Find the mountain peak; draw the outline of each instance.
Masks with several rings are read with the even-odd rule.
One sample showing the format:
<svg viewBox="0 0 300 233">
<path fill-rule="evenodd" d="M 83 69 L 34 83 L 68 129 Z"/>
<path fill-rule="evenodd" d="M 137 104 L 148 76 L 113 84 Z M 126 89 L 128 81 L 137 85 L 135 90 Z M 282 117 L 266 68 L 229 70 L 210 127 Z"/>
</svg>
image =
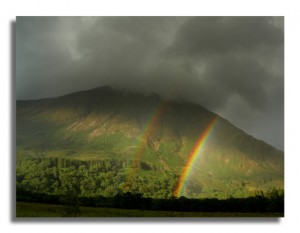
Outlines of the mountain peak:
<svg viewBox="0 0 300 233">
<path fill-rule="evenodd" d="M 248 135 L 217 115 L 198 105 L 181 101 L 168 101 L 155 94 L 141 94 L 137 92 L 120 90 L 105 86 L 93 89 L 74 93 L 56 98 L 33 101 L 17 101 L 17 155 L 20 159 L 26 154 L 45 157 L 55 157 L 86 161 L 115 160 L 135 165 L 119 172 L 128 172 L 134 170 L 138 173 L 144 169 L 144 176 L 166 176 L 179 177 L 181 173 L 189 163 L 194 166 L 189 167 L 189 178 L 181 192 L 186 196 L 206 197 L 213 194 L 221 197 L 225 193 L 247 195 L 254 190 L 265 190 L 271 187 L 283 187 L 283 153 L 266 144 Z"/>
</svg>

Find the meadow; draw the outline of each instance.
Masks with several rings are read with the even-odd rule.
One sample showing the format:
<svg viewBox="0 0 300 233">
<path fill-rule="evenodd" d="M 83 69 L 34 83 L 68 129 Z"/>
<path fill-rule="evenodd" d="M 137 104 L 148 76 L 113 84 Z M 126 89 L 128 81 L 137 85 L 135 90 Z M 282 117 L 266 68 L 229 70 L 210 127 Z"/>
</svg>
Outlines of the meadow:
<svg viewBox="0 0 300 233">
<path fill-rule="evenodd" d="M 123 209 L 114 208 L 92 207 L 86 207 L 80 206 L 80 213 L 78 217 L 82 218 L 89 217 L 149 217 L 153 218 L 158 217 L 216 217 L 283 217 L 283 213 L 251 213 L 229 212 L 192 212 L 170 211 L 157 211 L 145 210 Z M 16 202 L 16 217 L 21 217 L 38 218 L 49 217 L 58 218 L 63 217 L 63 212 L 64 206 L 51 204 L 38 203 Z"/>
</svg>

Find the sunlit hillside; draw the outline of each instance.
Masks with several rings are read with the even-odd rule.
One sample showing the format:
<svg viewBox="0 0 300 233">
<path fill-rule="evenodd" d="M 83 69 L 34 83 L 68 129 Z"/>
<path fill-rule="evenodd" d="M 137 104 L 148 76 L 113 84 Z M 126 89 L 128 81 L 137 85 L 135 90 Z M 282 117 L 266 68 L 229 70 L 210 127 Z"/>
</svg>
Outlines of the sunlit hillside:
<svg viewBox="0 0 300 233">
<path fill-rule="evenodd" d="M 146 95 L 104 87 L 70 94 L 58 98 L 27 101 L 17 101 L 17 186 L 24 188 L 57 195 L 76 187 L 81 195 L 88 196 L 99 195 L 110 196 L 127 191 L 157 198 L 166 198 L 174 196 L 227 198 L 231 196 L 244 197 L 274 188 L 283 188 L 283 153 L 262 141 L 256 139 L 234 126 L 226 120 L 198 105 L 185 102 L 162 100 L 158 95 Z"/>
</svg>

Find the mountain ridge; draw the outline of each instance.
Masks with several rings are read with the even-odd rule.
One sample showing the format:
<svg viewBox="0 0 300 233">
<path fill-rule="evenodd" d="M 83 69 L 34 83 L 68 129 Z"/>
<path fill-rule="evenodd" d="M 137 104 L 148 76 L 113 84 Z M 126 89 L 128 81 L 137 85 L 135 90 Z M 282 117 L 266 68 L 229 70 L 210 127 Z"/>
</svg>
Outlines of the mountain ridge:
<svg viewBox="0 0 300 233">
<path fill-rule="evenodd" d="M 118 90 L 106 86 L 69 94 L 55 98 L 24 101 L 26 100 L 17 101 L 17 159 L 22 158 L 24 154 L 45 154 L 41 157 L 66 157 L 70 159 L 89 160 L 115 159 L 136 160 L 146 162 L 155 167 L 159 168 L 157 173 L 163 175 L 167 173 L 179 176 L 188 160 L 192 150 L 200 136 L 212 118 L 217 116 L 218 122 L 194 164 L 195 168 L 191 173 L 185 189 L 184 195 L 193 197 L 209 195 L 232 195 L 231 189 L 237 185 L 239 189 L 232 192 L 243 194 L 258 190 L 265 190 L 272 187 L 283 188 L 283 152 L 260 140 L 254 138 L 232 124 L 227 120 L 199 105 L 192 103 L 165 100 L 155 94 L 148 94 Z M 137 169 L 136 173 L 143 172 Z"/>
</svg>

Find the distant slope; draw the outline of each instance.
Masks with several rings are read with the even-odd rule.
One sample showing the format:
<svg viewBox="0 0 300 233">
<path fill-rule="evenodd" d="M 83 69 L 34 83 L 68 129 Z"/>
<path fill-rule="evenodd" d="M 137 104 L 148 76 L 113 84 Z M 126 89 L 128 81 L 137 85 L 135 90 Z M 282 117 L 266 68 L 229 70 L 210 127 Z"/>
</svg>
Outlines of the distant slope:
<svg viewBox="0 0 300 233">
<path fill-rule="evenodd" d="M 148 96 L 137 93 L 115 90 L 109 87 L 102 87 L 95 89 L 69 94 L 58 98 L 29 101 L 17 101 L 17 161 L 21 160 L 28 154 L 40 157 L 64 157 L 69 159 L 86 160 L 99 160 L 108 159 L 144 161 L 157 169 L 146 172 L 138 166 L 131 175 L 135 176 L 141 172 L 145 175 L 149 174 L 160 177 L 169 174 L 175 174 L 179 178 L 190 157 L 192 151 L 200 136 L 214 117 L 217 121 L 199 155 L 194 161 L 184 188 L 183 195 L 193 197 L 206 196 L 227 197 L 231 195 L 240 196 L 246 196 L 258 190 L 266 190 L 274 187 L 283 189 L 283 153 L 264 142 L 256 139 L 237 128 L 224 119 L 198 105 L 184 102 L 163 101 L 159 96 L 155 95 Z"/>
</svg>

